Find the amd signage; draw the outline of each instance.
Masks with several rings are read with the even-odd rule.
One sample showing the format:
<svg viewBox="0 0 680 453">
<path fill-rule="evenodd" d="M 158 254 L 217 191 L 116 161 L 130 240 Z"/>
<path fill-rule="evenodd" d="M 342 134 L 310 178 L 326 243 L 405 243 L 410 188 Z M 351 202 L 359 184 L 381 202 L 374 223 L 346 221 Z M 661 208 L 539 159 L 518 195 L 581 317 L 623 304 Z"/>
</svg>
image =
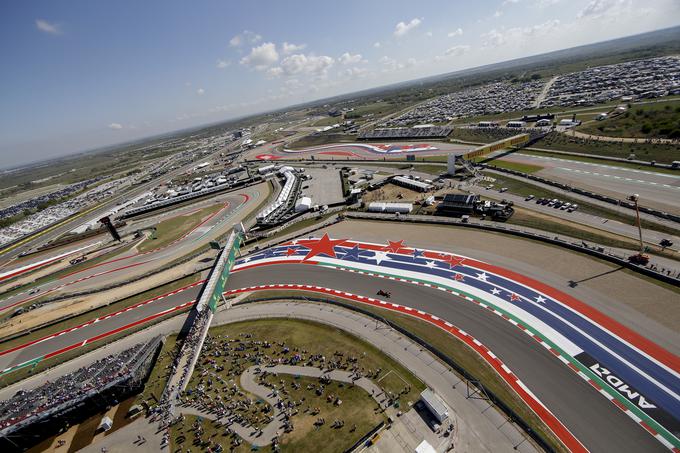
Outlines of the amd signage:
<svg viewBox="0 0 680 453">
<path fill-rule="evenodd" d="M 638 392 L 633 390 L 632 388 L 621 379 L 615 375 L 611 373 L 611 371 L 597 362 L 588 368 L 603 379 L 630 401 L 637 404 L 642 409 L 655 409 L 657 406 L 648 401 L 645 397 Z"/>
<path fill-rule="evenodd" d="M 613 371 L 609 366 L 595 359 L 586 353 L 581 353 L 574 357 L 585 366 L 593 373 L 600 378 L 622 396 L 636 406 L 654 420 L 676 436 L 680 433 L 680 421 L 674 417 L 663 407 L 659 407 L 659 401 L 654 401 L 626 382 Z"/>
</svg>

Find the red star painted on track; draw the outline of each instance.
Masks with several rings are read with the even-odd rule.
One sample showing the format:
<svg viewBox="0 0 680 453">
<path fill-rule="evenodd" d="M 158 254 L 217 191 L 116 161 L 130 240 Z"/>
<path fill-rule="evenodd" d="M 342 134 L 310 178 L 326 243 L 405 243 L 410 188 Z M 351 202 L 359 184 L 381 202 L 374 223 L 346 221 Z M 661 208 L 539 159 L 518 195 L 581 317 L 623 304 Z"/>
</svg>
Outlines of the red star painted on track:
<svg viewBox="0 0 680 453">
<path fill-rule="evenodd" d="M 404 242 L 405 241 L 401 240 L 397 242 L 392 241 L 388 241 L 388 245 L 383 247 L 383 249 L 392 253 L 399 253 L 399 250 L 405 248 Z"/>
<path fill-rule="evenodd" d="M 297 250 L 292 248 L 288 248 L 286 252 L 286 256 L 290 256 L 295 254 L 297 251 Z"/>
<path fill-rule="evenodd" d="M 520 298 L 517 294 L 513 293 L 511 293 L 510 298 L 511 301 L 519 301 L 520 299 Z"/>
<path fill-rule="evenodd" d="M 334 240 L 329 238 L 326 233 L 322 238 L 318 240 L 305 241 L 304 246 L 310 249 L 306 256 L 302 259 L 305 261 L 317 255 L 324 254 L 335 259 L 336 255 L 334 249 L 335 245 L 340 245 L 346 241 L 346 239 L 338 239 Z"/>
<path fill-rule="evenodd" d="M 449 264 L 450 269 L 460 265 L 462 265 L 465 260 L 465 258 L 459 257 L 452 255 L 446 255 L 446 257 L 442 260 Z"/>
<path fill-rule="evenodd" d="M 458 281 L 462 281 L 464 280 L 464 276 L 462 274 L 458 273 L 456 273 L 454 277 L 455 280 Z"/>
</svg>

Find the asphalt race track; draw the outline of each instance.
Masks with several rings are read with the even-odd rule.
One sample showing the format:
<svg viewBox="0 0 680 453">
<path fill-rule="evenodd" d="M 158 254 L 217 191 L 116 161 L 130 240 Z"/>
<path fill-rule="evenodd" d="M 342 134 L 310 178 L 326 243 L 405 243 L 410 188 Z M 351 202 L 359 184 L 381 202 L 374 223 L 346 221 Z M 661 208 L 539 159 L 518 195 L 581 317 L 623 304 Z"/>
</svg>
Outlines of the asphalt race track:
<svg viewBox="0 0 680 453">
<path fill-rule="evenodd" d="M 475 146 L 437 142 L 417 142 L 401 142 L 379 143 L 368 142 L 362 143 L 341 143 L 317 146 L 300 149 L 288 149 L 277 146 L 266 146 L 254 149 L 248 153 L 248 158 L 260 160 L 299 159 L 303 158 L 310 159 L 313 155 L 316 159 L 325 160 L 344 160 L 348 159 L 355 160 L 360 159 L 377 160 L 397 158 L 403 158 L 408 154 L 413 154 L 417 157 L 446 154 L 460 155 L 470 150 Z"/>
<path fill-rule="evenodd" d="M 526 335 L 519 334 L 515 327 L 487 310 L 435 289 L 386 280 L 307 265 L 273 265 L 241 271 L 232 274 L 228 283 L 229 288 L 237 288 L 274 283 L 312 282 L 316 285 L 373 297 L 380 288 L 392 293 L 391 302 L 419 309 L 449 321 L 479 340 L 495 353 L 572 432 L 590 451 L 662 451 L 663 447 L 640 427 L 635 426 L 627 416 L 617 409 L 590 386 L 553 357 L 549 352 Z"/>
<path fill-rule="evenodd" d="M 454 324 L 482 342 L 500 358 L 581 442 L 592 451 L 663 451 L 663 446 L 609 401 L 603 397 L 590 385 L 553 356 L 550 352 L 502 318 L 486 309 L 448 293 L 432 288 L 333 269 L 303 264 L 278 264 L 247 268 L 232 273 L 228 282 L 228 290 L 277 283 L 309 283 L 356 294 L 374 297 L 379 288 L 393 293 L 390 302 L 422 310 Z M 105 337 L 122 329 L 141 324 L 176 309 L 186 307 L 195 299 L 200 287 L 199 282 L 188 288 L 145 302 L 117 314 L 90 321 L 81 326 L 13 350 L 0 352 L 0 368 L 5 369 L 55 355 Z"/>
<path fill-rule="evenodd" d="M 631 451 L 664 451 L 664 447 L 593 389 L 529 337 L 518 332 L 516 328 L 486 310 L 434 289 L 420 287 L 396 281 L 384 280 L 334 270 L 302 265 L 277 265 L 250 269 L 233 273 L 228 282 L 228 289 L 275 283 L 311 282 L 334 289 L 373 296 L 379 288 L 392 292 L 392 302 L 421 309 L 449 321 L 478 339 L 498 355 L 532 391 L 572 432 L 590 451 Z M 4 369 L 21 364 L 28 365 L 32 363 L 103 338 L 125 327 L 133 327 L 179 307 L 185 307 L 197 297 L 200 287 L 198 283 L 193 286 L 165 297 L 141 304 L 135 308 L 112 316 L 90 321 L 81 327 L 69 330 L 15 351 L 0 353 L 0 366 Z"/>
<path fill-rule="evenodd" d="M 49 282 L 39 286 L 41 292 L 31 295 L 24 292 L 0 300 L 0 312 L 45 296 L 47 294 L 54 294 L 62 289 L 67 288 L 70 293 L 100 287 L 118 280 L 131 278 L 131 276 L 148 274 L 164 264 L 188 253 L 217 236 L 229 230 L 232 226 L 234 215 L 246 208 L 246 204 L 253 206 L 260 202 L 260 193 L 252 187 L 228 195 L 220 199 L 221 210 L 205 220 L 179 239 L 161 248 L 142 253 L 130 252 L 91 267 L 87 267 L 77 272 Z M 191 205 L 189 209 L 196 210 L 195 205 Z"/>
<path fill-rule="evenodd" d="M 642 205 L 657 208 L 670 213 L 680 214 L 680 206 L 677 201 L 680 196 L 680 174 L 674 174 L 607 164 L 606 162 L 599 163 L 578 161 L 571 159 L 567 156 L 561 158 L 528 154 L 520 152 L 505 155 L 504 160 L 540 166 L 544 168 L 535 173 L 540 176 L 580 187 L 585 189 L 623 199 L 632 193 L 639 193 Z"/>
</svg>

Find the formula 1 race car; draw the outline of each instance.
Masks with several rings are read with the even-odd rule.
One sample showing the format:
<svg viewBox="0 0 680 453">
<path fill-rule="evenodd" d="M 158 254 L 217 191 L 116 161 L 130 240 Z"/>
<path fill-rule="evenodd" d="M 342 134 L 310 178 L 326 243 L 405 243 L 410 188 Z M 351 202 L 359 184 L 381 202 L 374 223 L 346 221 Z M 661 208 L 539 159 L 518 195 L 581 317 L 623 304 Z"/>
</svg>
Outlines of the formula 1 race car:
<svg viewBox="0 0 680 453">
<path fill-rule="evenodd" d="M 386 298 L 390 298 L 391 297 L 391 293 L 383 290 L 379 290 L 377 293 L 378 296 L 382 296 Z"/>
</svg>

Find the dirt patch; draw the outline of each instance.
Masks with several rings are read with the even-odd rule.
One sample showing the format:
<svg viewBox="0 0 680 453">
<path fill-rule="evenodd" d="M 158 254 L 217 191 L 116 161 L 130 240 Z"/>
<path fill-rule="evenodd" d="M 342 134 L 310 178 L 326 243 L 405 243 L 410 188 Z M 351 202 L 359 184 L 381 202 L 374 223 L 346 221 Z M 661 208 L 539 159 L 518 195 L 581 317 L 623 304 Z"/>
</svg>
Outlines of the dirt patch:
<svg viewBox="0 0 680 453">
<path fill-rule="evenodd" d="M 431 195 L 430 193 L 425 193 L 412 190 L 394 184 L 388 183 L 380 188 L 372 191 L 366 192 L 362 197 L 363 201 L 367 203 L 375 201 L 400 202 L 410 202 L 419 201 L 424 199 Z"/>
</svg>

